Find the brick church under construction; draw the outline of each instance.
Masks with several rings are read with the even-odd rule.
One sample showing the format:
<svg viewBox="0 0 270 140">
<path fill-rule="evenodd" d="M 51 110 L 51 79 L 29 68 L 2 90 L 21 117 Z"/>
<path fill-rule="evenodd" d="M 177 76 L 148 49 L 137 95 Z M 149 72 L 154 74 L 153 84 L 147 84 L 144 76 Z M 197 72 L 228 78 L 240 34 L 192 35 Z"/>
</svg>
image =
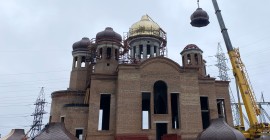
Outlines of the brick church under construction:
<svg viewBox="0 0 270 140">
<path fill-rule="evenodd" d="M 70 84 L 67 90 L 56 91 L 51 94 L 52 99 L 50 117 L 50 123 L 59 122 L 63 122 L 66 130 L 79 139 L 86 140 L 161 140 L 167 137 L 176 137 L 183 140 L 195 140 L 199 133 L 209 126 L 210 120 L 215 118 L 224 117 L 226 122 L 232 127 L 233 123 L 228 86 L 230 85 L 228 81 L 219 81 L 207 74 L 205 66 L 206 61 L 203 58 L 203 51 L 197 46 L 193 44 L 183 46 L 183 50 L 180 54 L 182 58 L 182 65 L 168 58 L 166 48 L 167 40 L 165 31 L 147 15 L 143 15 L 141 20 L 135 23 L 130 27 L 129 32 L 121 36 L 110 27 L 105 28 L 105 30 L 97 33 L 95 38 L 91 39 L 85 37 L 81 40 L 73 44 L 72 57 L 73 55 L 72 69 L 70 77 Z"/>
</svg>

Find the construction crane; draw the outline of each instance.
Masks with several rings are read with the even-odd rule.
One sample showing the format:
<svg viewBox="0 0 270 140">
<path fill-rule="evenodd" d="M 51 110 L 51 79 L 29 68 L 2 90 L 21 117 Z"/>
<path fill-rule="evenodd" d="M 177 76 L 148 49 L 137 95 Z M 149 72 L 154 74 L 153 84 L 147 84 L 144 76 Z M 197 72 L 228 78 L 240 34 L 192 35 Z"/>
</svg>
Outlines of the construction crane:
<svg viewBox="0 0 270 140">
<path fill-rule="evenodd" d="M 212 0 L 212 1 L 218 21 L 220 26 L 224 41 L 225 42 L 228 53 L 233 70 L 234 75 L 240 91 L 243 102 L 243 103 L 245 107 L 249 122 L 250 122 L 250 128 L 246 130 L 239 130 L 242 132 L 246 139 L 253 140 L 259 138 L 263 138 L 270 137 L 270 132 L 269 123 L 260 123 L 257 118 L 261 113 L 261 109 L 259 107 L 256 102 L 256 100 L 247 72 L 243 63 L 241 59 L 239 49 L 233 48 L 232 45 L 229 35 L 221 14 L 221 11 L 216 0 Z M 209 23 L 209 18 L 207 13 L 200 8 L 198 8 L 194 13 L 197 11 L 200 11 L 200 13 L 205 13 L 200 15 L 201 17 L 192 16 L 190 17 L 195 19 L 191 19 L 191 25 L 197 27 L 203 27 L 208 25 Z"/>
</svg>

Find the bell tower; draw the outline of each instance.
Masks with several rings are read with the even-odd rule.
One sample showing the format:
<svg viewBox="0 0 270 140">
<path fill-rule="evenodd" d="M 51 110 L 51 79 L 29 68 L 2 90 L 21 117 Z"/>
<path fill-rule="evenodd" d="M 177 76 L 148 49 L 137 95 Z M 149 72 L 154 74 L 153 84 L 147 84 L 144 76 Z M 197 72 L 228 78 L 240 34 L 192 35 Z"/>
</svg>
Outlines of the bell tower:
<svg viewBox="0 0 270 140">
<path fill-rule="evenodd" d="M 161 29 L 159 25 L 152 20 L 148 15 L 143 15 L 140 21 L 137 22 L 133 24 L 129 30 L 127 37 L 127 38 L 124 42 L 125 46 L 123 47 L 129 49 L 129 54 L 131 61 L 131 63 L 138 63 L 152 57 L 162 56 L 166 56 L 166 42 L 167 44 L 166 36 L 166 32 Z"/>
<path fill-rule="evenodd" d="M 121 35 L 115 32 L 114 32 L 113 28 L 109 27 L 108 27 L 104 29 L 106 30 L 100 32 L 96 34 L 96 44 L 95 42 L 96 50 L 96 54 L 97 54 L 96 58 L 95 73 L 104 73 L 108 74 L 115 73 L 118 65 L 119 57 L 119 50 L 122 46 L 121 42 L 122 40 L 122 39 Z"/>
<path fill-rule="evenodd" d="M 79 41 L 74 43 L 72 47 L 73 47 L 72 56 L 73 54 L 73 61 L 71 74 L 70 78 L 70 82 L 69 89 L 74 90 L 85 90 L 88 78 L 87 77 L 90 72 L 91 74 L 92 69 L 90 64 L 87 60 L 88 56 L 90 56 L 90 52 L 88 49 L 89 44 L 90 46 L 90 42 L 89 38 L 85 37 Z"/>
<path fill-rule="evenodd" d="M 205 65 L 206 61 L 205 60 L 204 61 L 202 56 L 203 52 L 199 47 L 194 44 L 190 44 L 186 46 L 180 54 L 182 55 L 182 59 L 183 67 L 186 68 L 190 67 L 191 68 L 198 68 L 199 77 L 200 76 L 204 77 L 206 76 L 206 72 Z"/>
</svg>

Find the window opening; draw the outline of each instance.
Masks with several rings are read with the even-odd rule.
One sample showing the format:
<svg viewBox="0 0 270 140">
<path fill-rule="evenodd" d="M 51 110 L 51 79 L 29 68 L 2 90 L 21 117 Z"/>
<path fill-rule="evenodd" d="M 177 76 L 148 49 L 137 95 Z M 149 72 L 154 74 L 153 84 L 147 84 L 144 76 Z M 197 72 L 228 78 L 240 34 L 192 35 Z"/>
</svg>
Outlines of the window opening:
<svg viewBox="0 0 270 140">
<path fill-rule="evenodd" d="M 62 123 L 64 123 L 65 117 L 63 116 L 62 115 L 60 119 Z"/>
<path fill-rule="evenodd" d="M 83 134 L 83 129 L 76 129 L 76 131 L 75 136 L 80 140 L 82 140 Z"/>
<path fill-rule="evenodd" d="M 86 60 L 84 56 L 83 55 L 81 62 L 81 67 L 85 67 L 86 65 Z"/>
<path fill-rule="evenodd" d="M 142 95 L 142 129 L 150 129 L 151 127 L 151 118 L 150 114 L 151 116 L 150 107 L 150 102 L 151 94 L 147 92 L 143 92 Z"/>
<path fill-rule="evenodd" d="M 102 58 L 103 48 L 100 48 L 99 51 L 99 58 L 101 59 Z"/>
<path fill-rule="evenodd" d="M 51 115 L 49 118 L 49 123 L 51 123 L 52 117 Z"/>
<path fill-rule="evenodd" d="M 107 48 L 107 59 L 110 59 L 111 57 L 111 48 Z"/>
<path fill-rule="evenodd" d="M 150 45 L 147 45 L 147 58 L 150 58 Z"/>
<path fill-rule="evenodd" d="M 199 62 L 198 58 L 198 54 L 195 54 L 195 61 L 197 65 Z"/>
<path fill-rule="evenodd" d="M 132 50 L 133 48 L 133 56 L 135 59 L 136 54 L 137 56 L 136 51 L 136 46 L 133 46 Z"/>
<path fill-rule="evenodd" d="M 172 128 L 175 129 L 179 129 L 179 94 L 177 93 L 172 93 L 171 96 L 171 104 L 172 120 Z"/>
<path fill-rule="evenodd" d="M 206 129 L 210 124 L 210 119 L 209 110 L 208 101 L 208 97 L 200 97 L 201 112 L 202 119 L 203 129 Z"/>
<path fill-rule="evenodd" d="M 158 56 L 157 55 L 157 46 L 154 46 L 154 57 Z"/>
<path fill-rule="evenodd" d="M 225 104 L 224 99 L 217 99 L 217 103 L 218 115 L 219 118 L 224 118 L 226 121 L 226 117 Z"/>
<path fill-rule="evenodd" d="M 156 123 L 156 140 L 162 140 L 162 136 L 167 134 L 167 123 Z"/>
<path fill-rule="evenodd" d="M 191 64 L 191 58 L 190 54 L 187 54 L 187 64 Z"/>
<path fill-rule="evenodd" d="M 156 83 L 155 81 L 154 88 L 154 113 L 157 114 L 167 114 L 167 86 L 165 82 L 161 81 L 157 81 Z"/>
<path fill-rule="evenodd" d="M 76 56 L 74 59 L 74 67 L 77 67 L 78 63 L 77 65 L 78 61 L 77 59 L 78 59 Z"/>
<path fill-rule="evenodd" d="M 101 94 L 100 101 L 99 119 L 98 131 L 99 130 L 109 130 L 110 118 L 110 105 L 111 95 L 109 94 Z"/>
<path fill-rule="evenodd" d="M 143 58 L 143 45 L 139 45 L 139 53 L 140 51 L 139 57 L 140 59 Z"/>
<path fill-rule="evenodd" d="M 115 49 L 115 60 L 118 60 L 118 49 Z"/>
</svg>

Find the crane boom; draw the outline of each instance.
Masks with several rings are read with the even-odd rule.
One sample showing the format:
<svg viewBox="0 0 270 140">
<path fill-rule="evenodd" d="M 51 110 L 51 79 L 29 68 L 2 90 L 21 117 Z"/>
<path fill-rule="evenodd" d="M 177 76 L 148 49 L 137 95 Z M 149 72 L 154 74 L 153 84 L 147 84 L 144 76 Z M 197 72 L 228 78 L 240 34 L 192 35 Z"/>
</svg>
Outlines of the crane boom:
<svg viewBox="0 0 270 140">
<path fill-rule="evenodd" d="M 261 114 L 260 109 L 257 105 L 253 90 L 251 85 L 249 79 L 247 72 L 243 63 L 240 56 L 239 50 L 233 48 L 231 41 L 221 14 L 221 10 L 220 10 L 216 0 L 212 0 L 215 10 L 216 15 L 221 29 L 221 32 L 223 36 L 232 66 L 234 75 L 237 83 L 240 90 L 241 95 L 248 117 L 250 124 L 250 128 L 246 131 L 243 132 L 246 138 L 253 139 L 260 136 L 266 134 L 264 133 L 269 133 L 270 128 L 269 130 L 268 124 L 266 125 L 258 122 L 257 116 Z"/>
<path fill-rule="evenodd" d="M 257 105 L 255 97 L 250 83 L 249 80 L 245 67 L 241 59 L 240 54 L 238 49 L 234 49 L 230 40 L 229 35 L 225 26 L 225 24 L 222 17 L 221 12 L 219 8 L 216 0 L 212 0 L 215 9 L 216 15 L 218 19 L 221 30 L 226 46 L 229 56 L 233 69 L 234 76 L 236 77 L 241 94 L 250 122 L 251 125 L 254 125 L 258 123 L 257 116 L 258 115 L 260 114 L 260 110 Z"/>
</svg>

